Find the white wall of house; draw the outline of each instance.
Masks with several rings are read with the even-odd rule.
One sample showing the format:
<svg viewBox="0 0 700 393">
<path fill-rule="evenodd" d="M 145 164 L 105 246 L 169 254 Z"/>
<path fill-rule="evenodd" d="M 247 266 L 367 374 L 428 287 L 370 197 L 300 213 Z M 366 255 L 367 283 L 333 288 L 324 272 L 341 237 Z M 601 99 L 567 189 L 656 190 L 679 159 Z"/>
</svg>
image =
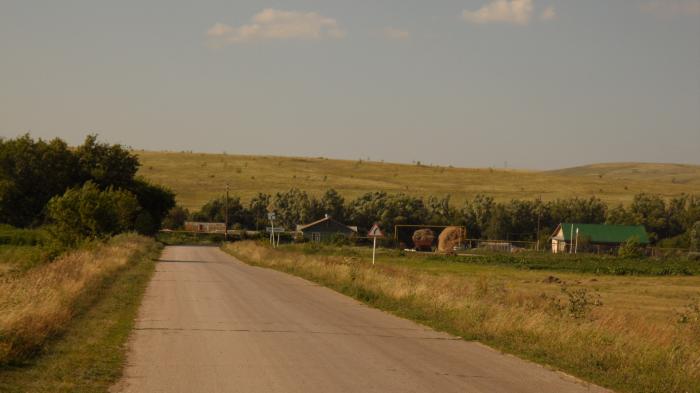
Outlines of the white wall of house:
<svg viewBox="0 0 700 393">
<path fill-rule="evenodd" d="M 564 235 L 563 230 L 564 229 L 560 228 L 556 235 L 552 237 L 552 252 L 555 253 L 562 253 L 566 252 L 566 249 L 567 245 L 564 239 Z"/>
<path fill-rule="evenodd" d="M 552 241 L 552 252 L 555 253 L 565 253 L 567 245 L 565 241 L 561 240 L 558 240 L 553 238 Z"/>
</svg>

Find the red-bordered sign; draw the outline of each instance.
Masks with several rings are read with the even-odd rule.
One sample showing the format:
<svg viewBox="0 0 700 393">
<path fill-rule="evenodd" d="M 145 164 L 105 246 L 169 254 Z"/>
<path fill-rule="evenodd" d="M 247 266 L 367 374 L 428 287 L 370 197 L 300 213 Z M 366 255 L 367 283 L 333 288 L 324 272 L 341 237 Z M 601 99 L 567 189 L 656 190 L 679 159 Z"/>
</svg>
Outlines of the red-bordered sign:
<svg viewBox="0 0 700 393">
<path fill-rule="evenodd" d="M 367 234 L 368 237 L 378 238 L 382 238 L 385 237 L 383 231 L 379 228 L 378 224 L 374 224 Z"/>
</svg>

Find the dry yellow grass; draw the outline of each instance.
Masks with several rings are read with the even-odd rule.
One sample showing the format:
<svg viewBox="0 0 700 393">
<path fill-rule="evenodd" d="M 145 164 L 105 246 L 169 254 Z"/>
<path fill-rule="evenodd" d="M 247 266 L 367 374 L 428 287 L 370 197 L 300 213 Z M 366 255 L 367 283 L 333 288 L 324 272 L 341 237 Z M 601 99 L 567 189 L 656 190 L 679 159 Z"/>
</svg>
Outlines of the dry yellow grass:
<svg viewBox="0 0 700 393">
<path fill-rule="evenodd" d="M 670 197 L 685 193 L 700 193 L 700 166 L 668 164 L 602 164 L 557 171 L 538 171 L 466 168 L 388 163 L 373 161 L 358 161 L 312 158 L 232 155 L 217 154 L 135 151 L 142 165 L 138 174 L 156 183 L 168 186 L 177 193 L 178 203 L 190 209 L 198 209 L 209 200 L 222 195 L 226 183 L 231 183 L 231 193 L 247 201 L 259 192 L 272 193 L 296 187 L 318 196 L 329 188 L 334 188 L 347 198 L 353 198 L 367 192 L 384 191 L 391 193 L 401 192 L 417 196 L 433 195 L 438 196 L 450 195 L 457 206 L 479 193 L 491 195 L 498 200 L 542 198 L 547 201 L 556 198 L 597 196 L 609 203 L 630 202 L 635 193 L 650 192 Z"/>
<path fill-rule="evenodd" d="M 572 304 L 556 283 L 544 284 L 541 279 L 549 272 L 523 272 L 512 268 L 476 266 L 471 273 L 429 272 L 380 261 L 375 268 L 360 259 L 337 256 L 308 255 L 298 252 L 276 251 L 252 242 L 238 242 L 224 248 L 247 262 L 292 273 L 323 284 L 376 306 L 470 339 L 476 339 L 503 350 L 552 366 L 593 382 L 621 391 L 632 392 L 700 392 L 700 321 L 696 320 L 682 324 L 678 323 L 677 307 L 690 302 L 692 294 L 697 295 L 698 278 L 640 278 L 642 285 L 636 286 L 636 278 L 600 277 L 582 274 L 554 274 L 569 282 L 569 293 L 588 287 L 597 289 L 596 293 L 589 292 L 586 298 L 589 303 L 601 296 L 604 305 L 587 307 L 579 318 L 573 318 L 570 311 Z M 624 294 L 636 291 L 654 291 L 658 300 L 654 306 L 664 309 L 649 317 L 641 305 L 628 304 L 636 298 Z M 659 287 L 650 286 L 652 280 L 658 280 Z M 665 298 L 689 297 L 665 302 Z"/>
<path fill-rule="evenodd" d="M 0 281 L 0 364 L 16 361 L 30 355 L 41 347 L 46 339 L 63 330 L 68 322 L 73 318 L 78 302 L 90 300 L 91 294 L 105 279 L 156 245 L 152 239 L 134 235 L 121 235 L 104 244 L 71 252 L 50 263 L 39 266 L 20 275 L 9 276 Z"/>
</svg>

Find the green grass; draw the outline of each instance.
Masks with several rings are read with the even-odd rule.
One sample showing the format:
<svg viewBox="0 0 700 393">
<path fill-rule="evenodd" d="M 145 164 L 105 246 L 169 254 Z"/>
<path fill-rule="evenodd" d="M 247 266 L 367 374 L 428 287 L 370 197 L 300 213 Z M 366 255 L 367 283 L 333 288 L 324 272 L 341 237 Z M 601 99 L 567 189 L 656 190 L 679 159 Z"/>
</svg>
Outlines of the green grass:
<svg viewBox="0 0 700 393">
<path fill-rule="evenodd" d="M 454 256 L 407 252 L 391 249 L 380 249 L 379 253 L 387 260 L 400 261 L 401 265 L 424 269 L 437 266 L 442 271 L 458 272 L 462 269 L 471 270 L 470 266 L 503 266 L 524 270 L 583 273 L 602 275 L 671 276 L 681 276 L 700 275 L 700 261 L 681 256 L 662 258 L 644 258 L 636 259 L 602 255 L 584 254 L 554 254 L 547 252 L 526 252 L 511 254 L 492 252 L 482 252 L 461 256 Z M 327 245 L 307 243 L 286 246 L 287 249 L 306 254 L 333 255 L 368 258 L 371 256 L 371 250 L 366 247 L 338 247 Z"/>
<path fill-rule="evenodd" d="M 196 233 L 176 232 L 160 232 L 156 235 L 156 239 L 161 243 L 168 245 L 213 245 L 220 244 L 223 240 L 223 234 Z"/>
<path fill-rule="evenodd" d="M 199 209 L 206 201 L 223 194 L 226 183 L 230 183 L 232 194 L 240 196 L 245 202 L 259 192 L 275 193 L 295 186 L 317 196 L 329 188 L 334 188 L 349 199 L 370 191 L 401 192 L 418 196 L 434 195 L 439 196 L 450 195 L 457 205 L 479 193 L 490 195 L 500 201 L 514 199 L 533 199 L 541 197 L 545 200 L 576 196 L 585 197 L 594 195 L 609 203 L 630 202 L 634 194 L 648 192 L 670 197 L 685 193 L 700 194 L 700 166 L 667 164 L 603 164 L 557 171 L 539 171 L 456 168 L 435 166 L 398 164 L 373 161 L 355 161 L 320 158 L 307 158 L 164 152 L 136 151 L 142 165 L 138 174 L 158 184 L 166 185 L 176 191 L 179 204 L 191 209 Z"/>
<path fill-rule="evenodd" d="M 98 288 L 82 299 L 77 306 L 78 314 L 69 324 L 63 334 L 49 341 L 37 356 L 20 364 L 0 367 L 0 392 L 106 392 L 111 385 L 120 378 L 125 359 L 126 343 L 134 322 L 145 289 L 155 269 L 155 262 L 160 252 L 160 248 L 152 246 L 148 251 L 135 256 L 126 267 L 116 274 L 104 280 Z"/>
<path fill-rule="evenodd" d="M 26 245 L 28 246 L 41 245 L 48 242 L 48 233 L 43 229 L 25 229 L 17 228 L 4 224 L 0 224 L 0 245 Z"/>
<path fill-rule="evenodd" d="M 393 250 L 380 250 L 376 266 L 372 266 L 369 249 L 297 246 L 285 246 L 277 250 L 250 242 L 236 242 L 223 248 L 245 262 L 294 274 L 326 286 L 373 306 L 470 340 L 477 340 L 504 351 L 572 374 L 589 381 L 623 392 L 695 392 L 700 390 L 700 276 L 620 276 L 558 270 L 531 270 L 503 263 L 475 263 L 465 260 L 419 255 L 403 255 Z"/>
<path fill-rule="evenodd" d="M 46 250 L 40 246 L 8 245 L 0 245 L 0 278 L 5 274 L 18 273 L 23 272 L 48 261 L 48 254 Z"/>
<path fill-rule="evenodd" d="M 50 260 L 52 256 L 55 256 L 56 251 L 47 246 L 48 240 L 48 236 L 45 230 L 41 229 L 21 229 L 0 223 L 0 278 L 5 274 L 16 273 L 21 273 Z"/>
</svg>

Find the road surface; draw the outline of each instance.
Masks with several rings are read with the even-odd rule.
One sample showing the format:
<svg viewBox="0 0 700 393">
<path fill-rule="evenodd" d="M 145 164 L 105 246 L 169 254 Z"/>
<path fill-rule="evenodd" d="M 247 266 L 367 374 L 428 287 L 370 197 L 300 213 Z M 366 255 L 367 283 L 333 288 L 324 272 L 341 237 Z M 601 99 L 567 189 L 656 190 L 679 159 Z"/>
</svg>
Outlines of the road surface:
<svg viewBox="0 0 700 393">
<path fill-rule="evenodd" d="M 214 247 L 177 246 L 166 248 L 157 264 L 157 271 L 148 287 L 129 345 L 129 351 L 124 377 L 112 388 L 112 392 L 240 392 L 323 393 L 346 392 L 461 392 L 531 392 L 535 393 L 604 392 L 602 388 L 584 384 L 571 377 L 496 351 L 477 343 L 465 341 L 368 307 L 352 299 L 299 278 L 271 270 L 248 266 Z"/>
</svg>

